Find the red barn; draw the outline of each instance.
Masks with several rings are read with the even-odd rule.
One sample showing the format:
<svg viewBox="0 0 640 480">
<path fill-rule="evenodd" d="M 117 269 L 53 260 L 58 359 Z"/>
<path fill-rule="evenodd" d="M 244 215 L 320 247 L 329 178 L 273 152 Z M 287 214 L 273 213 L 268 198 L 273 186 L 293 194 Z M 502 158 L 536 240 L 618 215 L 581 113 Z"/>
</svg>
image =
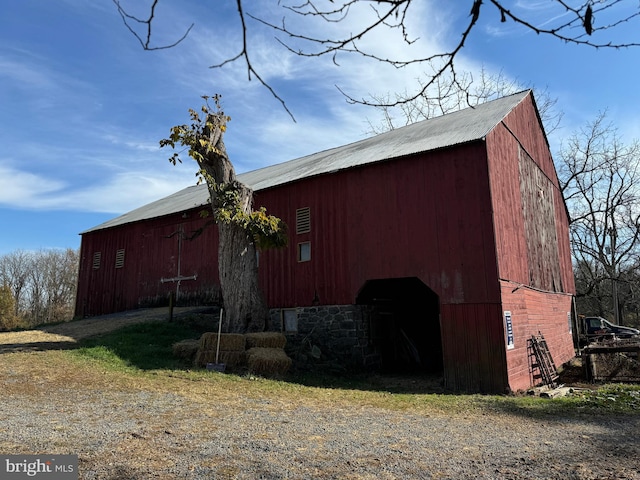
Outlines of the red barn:
<svg viewBox="0 0 640 480">
<path fill-rule="evenodd" d="M 526 91 L 478 106 L 424 121 L 348 145 L 240 175 L 240 180 L 254 188 L 255 202 L 289 224 L 289 247 L 260 253 L 260 279 L 271 313 L 269 328 L 290 334 L 291 353 L 302 361 L 334 361 L 349 365 L 375 365 L 387 369 L 441 371 L 447 387 L 461 391 L 498 392 L 528 388 L 533 382 L 526 342 L 532 335 L 543 332 L 556 365 L 574 357 L 570 320 L 574 286 L 569 245 L 567 214 L 550 151 L 531 91 Z M 217 261 L 217 234 L 198 213 L 207 205 L 207 188 L 196 185 L 83 232 L 76 315 L 95 315 L 156 304 L 174 290 L 183 301 L 216 302 L 218 294 Z"/>
</svg>

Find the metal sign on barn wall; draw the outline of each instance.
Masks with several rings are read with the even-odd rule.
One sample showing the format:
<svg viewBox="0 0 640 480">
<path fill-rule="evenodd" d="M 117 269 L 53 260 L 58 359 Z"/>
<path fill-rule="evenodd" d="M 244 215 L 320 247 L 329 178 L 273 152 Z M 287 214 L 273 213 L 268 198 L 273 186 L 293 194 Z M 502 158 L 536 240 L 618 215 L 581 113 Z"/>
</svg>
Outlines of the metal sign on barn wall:
<svg viewBox="0 0 640 480">
<path fill-rule="evenodd" d="M 504 311 L 505 329 L 506 333 L 506 337 L 507 349 L 514 349 L 514 340 L 511 311 Z"/>
</svg>

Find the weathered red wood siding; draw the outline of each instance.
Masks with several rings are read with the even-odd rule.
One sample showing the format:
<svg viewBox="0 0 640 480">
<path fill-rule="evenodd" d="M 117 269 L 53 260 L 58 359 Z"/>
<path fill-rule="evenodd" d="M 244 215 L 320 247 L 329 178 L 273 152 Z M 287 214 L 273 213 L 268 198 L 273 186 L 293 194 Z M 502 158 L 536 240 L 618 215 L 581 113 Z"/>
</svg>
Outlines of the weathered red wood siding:
<svg viewBox="0 0 640 480">
<path fill-rule="evenodd" d="M 499 276 L 501 280 L 503 311 L 500 317 L 504 327 L 504 311 L 511 311 L 515 342 L 515 348 L 506 351 L 509 385 L 512 390 L 530 387 L 531 383 L 525 340 L 540 332 L 544 334 L 555 362 L 559 365 L 569 360 L 574 354 L 567 316 L 571 309 L 571 296 L 575 291 L 569 243 L 567 211 L 559 189 L 557 176 L 547 142 L 534 109 L 533 99 L 529 95 L 487 137 L 487 146 Z"/>
<path fill-rule="evenodd" d="M 270 307 L 311 306 L 315 298 L 320 304 L 353 304 L 360 289 L 368 279 L 410 277 L 418 277 L 439 296 L 446 385 L 457 390 L 492 392 L 504 392 L 508 387 L 499 291 L 493 234 L 485 144 L 478 142 L 442 151 L 429 153 L 309 179 L 276 189 L 258 192 L 256 202 L 285 220 L 290 228 L 290 248 L 266 252 L 260 258 L 261 279 Z M 311 214 L 311 232 L 303 235 L 295 234 L 295 210 L 309 206 Z M 300 263 L 296 261 L 297 242 L 311 241 L 311 261 Z"/>
<path fill-rule="evenodd" d="M 265 205 L 270 212 L 283 218 L 289 226 L 289 248 L 264 252 L 260 259 L 261 279 L 270 307 L 312 306 L 315 297 L 322 304 L 353 304 L 358 291 L 368 279 L 416 276 L 439 295 L 441 303 L 499 303 L 499 296 L 488 184 L 488 177 L 483 141 L 450 149 L 372 165 L 308 179 L 289 185 L 256 193 L 256 205 Z M 309 206 L 311 214 L 311 232 L 301 235 L 295 234 L 295 210 Z M 297 243 L 311 241 L 311 262 L 297 262 Z"/>
<path fill-rule="evenodd" d="M 506 393 L 509 387 L 507 375 L 504 342 L 504 329 L 500 321 L 501 315 L 501 304 L 450 304 L 442 306 L 441 317 L 445 385 L 452 390 L 461 391 L 491 393 Z"/>
<path fill-rule="evenodd" d="M 559 189 L 557 176 L 550 151 L 544 134 L 538 123 L 538 118 L 535 113 L 532 96 L 527 96 L 487 137 L 487 151 L 489 163 L 492 203 L 497 252 L 499 277 L 529 285 L 531 284 L 532 261 L 524 232 L 531 232 L 531 225 L 526 225 L 523 213 L 526 203 L 534 204 L 539 200 L 523 196 L 520 163 L 533 162 L 534 166 L 527 171 L 538 170 L 540 179 L 544 179 L 539 191 L 550 204 L 555 216 L 554 220 L 539 214 L 540 225 L 534 225 L 533 230 L 548 230 L 550 220 L 554 221 L 553 242 L 548 242 L 547 249 L 553 249 L 553 255 L 558 266 L 561 285 L 556 285 L 556 290 L 571 293 L 575 292 L 568 233 L 568 218 L 563 198 Z M 545 262 L 539 260 L 539 268 L 544 268 Z"/>
<path fill-rule="evenodd" d="M 199 216 L 199 209 L 183 213 L 86 233 L 82 236 L 81 253 L 76 310 L 76 316 L 97 315 L 138 308 L 141 304 L 167 298 L 169 292 L 176 290 L 176 283 L 168 282 L 162 284 L 161 279 L 175 277 L 178 272 L 178 232 L 181 227 L 187 238 L 207 222 Z M 188 280 L 181 282 L 180 291 L 185 296 L 209 291 L 214 295 L 218 285 L 217 264 L 217 236 L 216 227 L 204 229 L 203 234 L 193 240 L 183 239 L 180 260 L 180 271 L 183 276 L 197 275 L 197 280 Z M 125 251 L 123 268 L 115 268 L 117 250 Z M 99 269 L 93 269 L 93 257 L 96 252 L 100 252 L 101 257 Z"/>
</svg>

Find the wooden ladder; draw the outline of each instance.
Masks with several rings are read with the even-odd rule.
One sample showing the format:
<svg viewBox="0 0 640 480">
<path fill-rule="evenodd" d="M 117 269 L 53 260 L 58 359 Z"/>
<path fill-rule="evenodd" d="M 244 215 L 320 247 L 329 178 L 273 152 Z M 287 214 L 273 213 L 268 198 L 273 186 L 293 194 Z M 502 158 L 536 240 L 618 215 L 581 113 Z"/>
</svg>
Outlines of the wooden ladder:
<svg viewBox="0 0 640 480">
<path fill-rule="evenodd" d="M 558 386 L 557 381 L 559 377 L 557 371 L 555 364 L 543 335 L 539 332 L 538 336 L 534 335 L 528 341 L 528 355 L 530 360 L 531 372 L 534 380 L 541 379 L 543 384 L 555 388 Z"/>
</svg>

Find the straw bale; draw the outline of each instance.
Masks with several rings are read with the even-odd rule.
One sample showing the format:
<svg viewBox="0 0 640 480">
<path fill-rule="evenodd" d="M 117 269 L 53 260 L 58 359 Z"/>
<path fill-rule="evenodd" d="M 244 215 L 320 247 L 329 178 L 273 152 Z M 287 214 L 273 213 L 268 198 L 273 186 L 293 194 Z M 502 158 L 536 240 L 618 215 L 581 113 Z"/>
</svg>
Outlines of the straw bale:
<svg viewBox="0 0 640 480">
<path fill-rule="evenodd" d="M 286 354 L 283 349 L 258 347 L 253 347 L 247 351 L 247 363 L 249 371 L 253 373 L 266 376 L 283 374 L 287 372 L 291 366 L 292 360 Z"/>
<path fill-rule="evenodd" d="M 246 339 L 246 346 L 248 350 L 255 347 L 270 348 L 284 348 L 286 344 L 286 338 L 284 334 L 277 332 L 257 332 L 255 333 L 249 333 L 245 335 Z"/>
<path fill-rule="evenodd" d="M 199 347 L 199 340 L 195 339 L 187 339 L 174 343 L 172 346 L 173 355 L 177 357 L 189 360 L 193 359 L 196 354 Z"/>
<path fill-rule="evenodd" d="M 245 350 L 245 342 L 246 344 L 245 336 L 241 334 L 235 334 L 223 333 L 220 337 L 220 343 L 219 347 L 220 351 L 228 351 L 226 352 L 236 351 L 241 352 Z M 205 350 L 216 350 L 218 347 L 217 343 L 218 339 L 218 334 L 213 332 L 207 332 L 202 335 L 200 339 L 200 349 Z"/>
<path fill-rule="evenodd" d="M 220 351 L 218 355 L 218 363 L 223 363 L 230 367 L 238 366 L 244 364 L 245 360 L 245 352 L 231 351 Z M 216 363 L 216 349 L 211 349 L 209 350 L 198 350 L 195 357 L 195 366 L 204 367 L 208 363 Z"/>
</svg>

